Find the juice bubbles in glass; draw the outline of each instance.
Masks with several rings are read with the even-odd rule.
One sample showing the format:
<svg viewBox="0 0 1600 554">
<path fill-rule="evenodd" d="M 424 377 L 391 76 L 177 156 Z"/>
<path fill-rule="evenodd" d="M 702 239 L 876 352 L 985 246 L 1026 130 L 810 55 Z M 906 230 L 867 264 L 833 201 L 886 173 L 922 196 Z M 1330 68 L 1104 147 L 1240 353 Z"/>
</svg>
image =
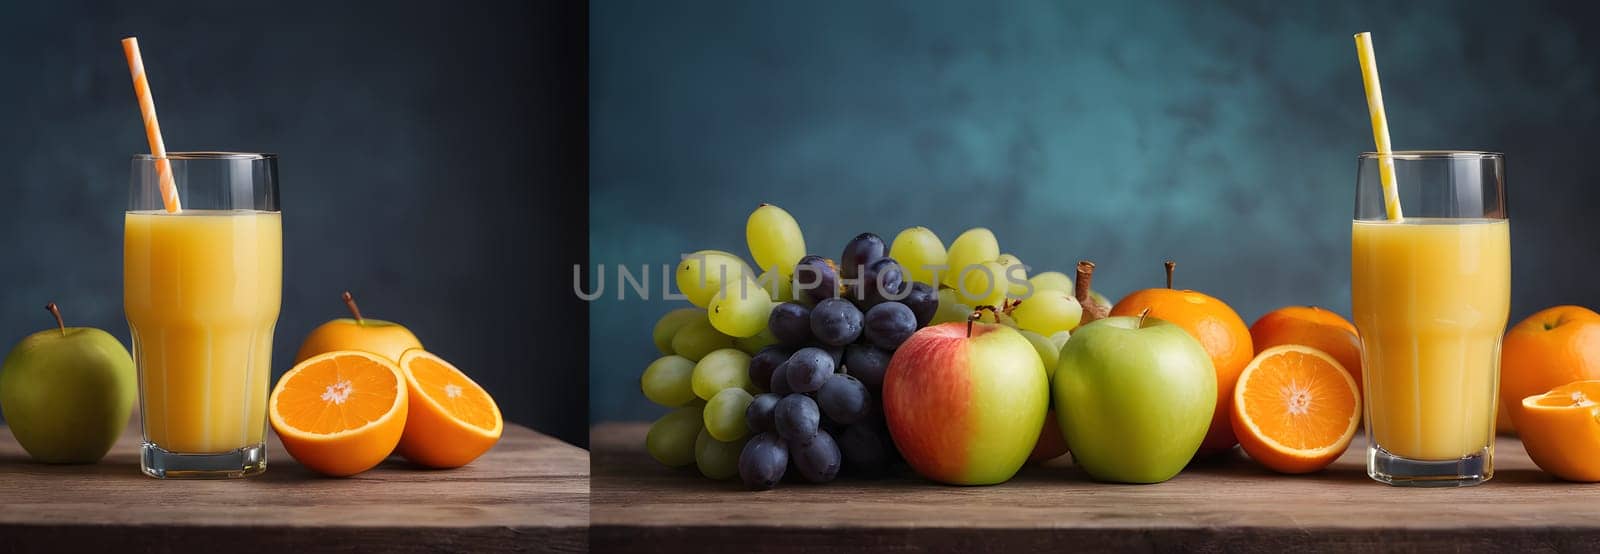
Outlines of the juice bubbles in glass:
<svg viewBox="0 0 1600 554">
<path fill-rule="evenodd" d="M 135 159 L 135 207 L 125 214 L 124 269 L 124 307 L 129 322 L 140 379 L 140 395 L 145 443 L 143 461 L 144 472 L 159 477 L 234 477 L 258 473 L 265 468 L 264 442 L 273 332 L 279 315 L 282 274 L 282 226 L 276 206 L 273 159 L 262 154 L 169 154 L 185 207 L 176 213 L 140 204 L 141 160 Z"/>
<path fill-rule="evenodd" d="M 1391 221 L 1378 212 L 1362 212 L 1363 195 L 1358 192 L 1357 218 L 1352 225 L 1352 284 L 1353 318 L 1361 336 L 1369 449 L 1369 472 L 1375 479 L 1393 484 L 1430 485 L 1468 485 L 1490 479 L 1501 342 L 1509 312 L 1510 276 L 1509 222 L 1504 211 L 1501 159 L 1498 154 L 1459 152 L 1395 153 L 1396 179 L 1406 216 Z"/>
</svg>

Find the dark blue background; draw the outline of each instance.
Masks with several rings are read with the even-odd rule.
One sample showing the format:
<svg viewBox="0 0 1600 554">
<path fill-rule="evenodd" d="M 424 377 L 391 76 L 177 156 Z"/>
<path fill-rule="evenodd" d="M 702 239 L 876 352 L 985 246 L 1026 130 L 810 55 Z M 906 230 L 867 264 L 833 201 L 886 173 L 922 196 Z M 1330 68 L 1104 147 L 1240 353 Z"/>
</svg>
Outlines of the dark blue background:
<svg viewBox="0 0 1600 554">
<path fill-rule="evenodd" d="M 586 315 L 563 281 L 572 263 L 584 260 L 585 7 L 579 4 L 552 2 L 9 2 L 0 3 L 0 149 L 6 162 L 0 217 L 0 341 L 9 342 L 53 324 L 41 306 L 58 301 L 70 325 L 102 327 L 128 341 L 122 309 L 121 244 L 131 156 L 147 149 L 119 39 L 138 35 L 169 150 L 233 150 L 279 152 L 285 239 L 285 290 L 273 354 L 278 373 L 286 369 L 301 340 L 317 323 L 346 315 L 339 292 L 353 290 L 368 316 L 405 323 L 433 351 L 456 363 L 496 397 L 507 419 L 586 445 L 586 353 L 581 349 Z"/>
<path fill-rule="evenodd" d="M 928 225 L 947 242 L 970 226 L 990 226 L 1006 251 L 1039 268 L 1066 270 L 1079 258 L 1098 261 L 1096 288 L 1116 297 L 1162 283 L 1162 259 L 1178 260 L 1178 286 L 1209 292 L 1231 303 L 1248 322 L 1283 304 L 1314 304 L 1349 311 L 1349 239 L 1357 154 L 1373 148 L 1352 33 L 1373 31 L 1396 148 L 1488 149 L 1506 152 L 1513 235 L 1513 320 L 1555 303 L 1600 305 L 1591 210 L 1600 200 L 1594 151 L 1600 134 L 1600 36 L 1592 33 L 1600 19 L 1577 3 L 1449 2 L 1067 2 L 850 1 L 782 2 L 729 0 L 696 2 L 604 1 L 591 7 L 591 123 L 590 254 L 595 264 L 672 264 L 679 254 L 712 247 L 744 254 L 744 218 L 760 201 L 780 204 L 800 219 L 811 252 L 836 258 L 846 239 L 865 230 L 891 237 L 907 226 Z M 680 302 L 615 300 L 614 295 L 590 307 L 592 420 L 649 419 L 660 413 L 638 393 L 637 376 L 654 357 L 650 323 Z"/>
</svg>

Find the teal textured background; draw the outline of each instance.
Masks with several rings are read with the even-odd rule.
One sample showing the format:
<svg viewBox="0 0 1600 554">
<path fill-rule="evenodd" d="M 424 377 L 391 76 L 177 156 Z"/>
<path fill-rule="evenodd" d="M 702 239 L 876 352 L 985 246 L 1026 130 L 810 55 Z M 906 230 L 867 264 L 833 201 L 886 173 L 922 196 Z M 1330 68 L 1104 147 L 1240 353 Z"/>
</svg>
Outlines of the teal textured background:
<svg viewBox="0 0 1600 554">
<path fill-rule="evenodd" d="M 1280 305 L 1316 303 L 1349 315 L 1349 232 L 1357 152 L 1373 149 L 1352 33 L 1373 31 L 1397 148 L 1484 149 L 1506 151 L 1513 223 L 1513 321 L 1549 304 L 1600 304 L 1591 271 L 1595 230 L 1578 209 L 1600 202 L 1592 153 L 1597 132 L 1596 38 L 1582 33 L 1598 19 L 1578 8 L 1489 3 L 890 2 L 604 2 L 591 5 L 589 246 L 592 264 L 673 264 L 680 253 L 713 247 L 745 254 L 744 217 L 760 202 L 778 203 L 800 220 L 811 252 L 836 258 L 848 238 L 866 230 L 891 238 L 905 226 L 928 225 L 947 242 L 969 226 L 991 227 L 1007 250 L 1037 268 L 1067 270 L 1079 258 L 1098 262 L 1096 287 L 1114 298 L 1162 282 L 1161 260 L 1178 260 L 1178 286 L 1206 291 L 1231 303 L 1247 322 Z M 617 300 L 614 275 L 604 298 L 590 305 L 591 421 L 646 419 L 661 413 L 638 393 L 638 374 L 656 356 L 649 330 L 657 316 L 685 302 Z"/>
</svg>

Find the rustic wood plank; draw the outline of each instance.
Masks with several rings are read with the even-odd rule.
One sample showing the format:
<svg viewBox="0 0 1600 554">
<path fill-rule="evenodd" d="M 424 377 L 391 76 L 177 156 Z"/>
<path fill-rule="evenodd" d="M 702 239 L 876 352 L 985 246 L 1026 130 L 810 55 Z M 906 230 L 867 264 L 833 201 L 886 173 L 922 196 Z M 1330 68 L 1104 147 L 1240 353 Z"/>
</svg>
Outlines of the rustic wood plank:
<svg viewBox="0 0 1600 554">
<path fill-rule="evenodd" d="M 1027 469 L 1009 483 L 988 487 L 956 487 L 934 484 L 909 475 L 877 481 L 845 480 L 820 486 L 786 482 L 774 491 L 751 493 L 735 482 L 709 482 L 693 472 L 660 467 L 642 450 L 646 424 L 601 424 L 592 429 L 593 479 L 591 543 L 596 551 L 661 551 L 685 544 L 717 550 L 758 552 L 794 549 L 817 552 L 1017 552 L 1070 549 L 1237 551 L 1338 551 L 1376 549 L 1411 551 L 1600 551 L 1600 486 L 1560 482 L 1537 470 L 1516 438 L 1500 438 L 1496 447 L 1496 478 L 1483 486 L 1460 489 L 1400 489 L 1373 482 L 1365 474 L 1365 446 L 1359 442 L 1327 471 L 1289 477 L 1268 472 L 1239 455 L 1195 465 L 1170 482 L 1153 485 L 1096 484 L 1065 460 Z"/>
<path fill-rule="evenodd" d="M 520 426 L 508 423 L 500 443 L 469 466 L 451 470 L 428 470 L 393 457 L 375 469 L 350 478 L 323 478 L 290 459 L 275 436 L 270 437 L 268 471 L 250 479 L 207 481 L 162 481 L 143 476 L 138 469 L 139 429 L 131 426 L 101 463 L 89 465 L 47 465 L 32 462 L 5 426 L 0 428 L 0 538 L 0 550 L 95 551 L 115 549 L 140 551 L 283 550 L 302 548 L 397 552 L 434 551 L 524 551 L 587 552 L 589 458 L 584 450 Z"/>
</svg>

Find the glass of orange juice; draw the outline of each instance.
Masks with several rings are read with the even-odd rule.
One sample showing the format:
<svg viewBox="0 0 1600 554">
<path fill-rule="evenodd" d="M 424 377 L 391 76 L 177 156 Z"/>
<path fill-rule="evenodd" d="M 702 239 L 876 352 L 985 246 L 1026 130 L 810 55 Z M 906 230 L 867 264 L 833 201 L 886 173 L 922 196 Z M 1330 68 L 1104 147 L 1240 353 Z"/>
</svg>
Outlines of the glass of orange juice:
<svg viewBox="0 0 1600 554">
<path fill-rule="evenodd" d="M 1361 154 L 1352 235 L 1352 313 L 1361 338 L 1370 477 L 1380 482 L 1404 486 L 1470 486 L 1489 480 L 1493 474 L 1493 445 L 1501 343 L 1508 317 L 1510 288 L 1509 222 L 1505 197 L 1503 156 L 1497 153 L 1464 151 L 1420 151 Z M 1387 219 L 1379 169 L 1385 158 L 1392 160 L 1403 216 Z"/>
<path fill-rule="evenodd" d="M 273 333 L 280 310 L 282 271 L 282 244 L 275 154 L 195 152 L 134 156 L 124 241 L 124 304 L 138 370 L 143 433 L 141 470 L 156 478 L 229 478 L 260 474 L 266 467 L 264 436 Z M 157 167 L 162 158 L 169 164 L 182 207 L 175 212 L 164 209 Z"/>
</svg>

